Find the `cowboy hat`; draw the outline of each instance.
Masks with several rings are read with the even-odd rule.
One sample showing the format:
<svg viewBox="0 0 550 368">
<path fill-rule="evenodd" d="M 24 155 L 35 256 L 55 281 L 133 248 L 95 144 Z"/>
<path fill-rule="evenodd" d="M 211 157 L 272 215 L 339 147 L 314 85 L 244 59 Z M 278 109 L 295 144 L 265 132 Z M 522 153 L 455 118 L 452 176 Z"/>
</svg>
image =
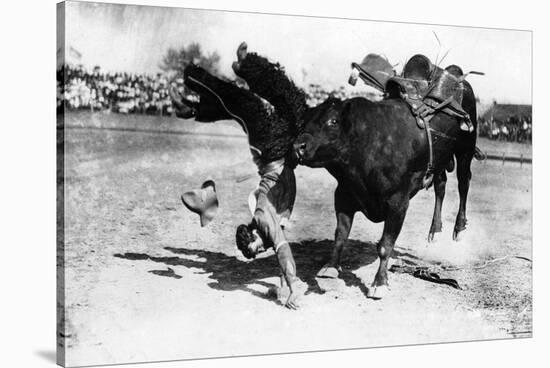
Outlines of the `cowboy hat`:
<svg viewBox="0 0 550 368">
<path fill-rule="evenodd" d="M 219 205 L 215 187 L 215 183 L 211 180 L 207 180 L 201 185 L 201 189 L 192 190 L 182 194 L 181 198 L 184 205 L 191 211 L 198 214 L 200 217 L 201 227 L 206 226 L 214 217 L 217 211 Z"/>
</svg>

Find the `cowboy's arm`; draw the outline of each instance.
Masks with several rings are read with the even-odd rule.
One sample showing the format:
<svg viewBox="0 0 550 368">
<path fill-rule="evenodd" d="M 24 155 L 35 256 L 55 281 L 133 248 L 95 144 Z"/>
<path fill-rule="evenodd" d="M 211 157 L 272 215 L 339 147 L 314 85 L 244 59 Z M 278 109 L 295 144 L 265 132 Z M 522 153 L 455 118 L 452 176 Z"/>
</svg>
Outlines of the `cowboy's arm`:
<svg viewBox="0 0 550 368">
<path fill-rule="evenodd" d="M 291 309 L 296 309 L 299 307 L 298 300 L 304 293 L 307 287 L 296 275 L 296 267 L 293 255 L 290 246 L 288 242 L 285 242 L 278 247 L 277 246 L 276 252 L 277 258 L 285 281 L 289 288 L 290 293 L 285 303 L 285 306 Z"/>
<path fill-rule="evenodd" d="M 290 290 L 290 294 L 285 304 L 289 308 L 294 309 L 298 308 L 297 299 L 302 295 L 298 288 L 300 281 L 296 274 L 296 264 L 289 243 L 287 242 L 282 229 L 275 219 L 262 209 L 257 208 L 254 216 L 254 220 L 258 228 L 273 247 L 276 254 L 283 277 Z"/>
</svg>

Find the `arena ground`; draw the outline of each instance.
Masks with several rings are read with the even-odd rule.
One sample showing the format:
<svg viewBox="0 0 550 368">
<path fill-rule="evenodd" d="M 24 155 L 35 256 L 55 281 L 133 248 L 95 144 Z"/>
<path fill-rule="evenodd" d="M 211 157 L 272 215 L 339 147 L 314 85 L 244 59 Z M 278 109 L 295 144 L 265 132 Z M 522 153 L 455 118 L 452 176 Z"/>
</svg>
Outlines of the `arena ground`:
<svg viewBox="0 0 550 368">
<path fill-rule="evenodd" d="M 65 342 L 67 365 L 116 363 L 365 347 L 519 337 L 531 337 L 531 261 L 512 256 L 531 257 L 532 170 L 529 164 L 490 162 L 474 162 L 468 210 L 469 227 L 460 243 L 450 240 L 458 203 L 456 178 L 451 173 L 443 210 L 444 232 L 436 244 L 426 244 L 433 206 L 433 190 L 420 192 L 412 201 L 392 262 L 430 267 L 442 276 L 457 279 L 463 290 L 424 281 L 408 274 L 390 273 L 391 295 L 380 301 L 367 300 L 365 286 L 370 284 L 377 267 L 375 244 L 381 234 L 381 224 L 373 224 L 358 214 L 343 259 L 343 274 L 339 280 L 316 279 L 315 275 L 329 255 L 335 226 L 332 195 L 336 182 L 324 169 L 297 168 L 297 202 L 288 234 L 296 259 L 298 275 L 310 286 L 299 311 L 287 310 L 266 291 L 277 282 L 278 268 L 272 250 L 250 263 L 239 254 L 234 245 L 235 227 L 249 220 L 246 198 L 257 183 L 256 178 L 237 181 L 255 172 L 243 134 L 234 123 L 201 124 L 167 118 L 96 113 L 66 113 L 64 130 L 57 130 L 65 147 L 64 259 L 65 263 Z M 180 203 L 180 193 L 199 186 L 206 178 L 216 181 L 221 206 L 216 219 L 205 228 L 200 228 L 199 219 Z M 511 146 L 513 150 L 530 151 L 530 146 Z"/>
</svg>

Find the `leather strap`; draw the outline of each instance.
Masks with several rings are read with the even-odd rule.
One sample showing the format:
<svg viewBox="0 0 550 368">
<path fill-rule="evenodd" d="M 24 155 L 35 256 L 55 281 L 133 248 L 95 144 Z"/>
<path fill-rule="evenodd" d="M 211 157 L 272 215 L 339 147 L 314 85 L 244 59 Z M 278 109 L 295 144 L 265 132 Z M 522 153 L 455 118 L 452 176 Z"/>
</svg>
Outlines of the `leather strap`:
<svg viewBox="0 0 550 368">
<path fill-rule="evenodd" d="M 434 172 L 433 174 L 434 169 L 433 164 L 433 148 L 432 133 L 432 129 L 429 123 L 431 117 L 424 117 L 425 130 L 428 143 L 429 151 L 429 159 L 427 169 L 425 175 L 423 179 L 423 185 L 427 190 L 432 183 L 433 181 Z"/>
<path fill-rule="evenodd" d="M 462 288 L 456 280 L 451 278 L 441 278 L 438 274 L 434 272 L 430 272 L 429 268 L 424 266 L 418 266 L 398 265 L 396 264 L 391 266 L 389 270 L 390 272 L 405 273 L 411 274 L 414 277 L 422 279 L 430 282 L 447 285 L 457 289 L 462 290 Z"/>
</svg>

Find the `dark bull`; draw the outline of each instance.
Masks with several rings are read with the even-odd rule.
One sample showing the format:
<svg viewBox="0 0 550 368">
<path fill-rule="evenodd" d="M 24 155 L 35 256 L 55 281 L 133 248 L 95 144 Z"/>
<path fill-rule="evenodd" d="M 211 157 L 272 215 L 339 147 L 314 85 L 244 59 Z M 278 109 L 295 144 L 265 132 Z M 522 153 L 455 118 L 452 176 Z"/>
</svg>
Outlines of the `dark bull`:
<svg viewBox="0 0 550 368">
<path fill-rule="evenodd" d="M 375 103 L 362 98 L 355 98 L 343 101 L 330 97 L 326 102 L 308 111 L 305 120 L 305 131 L 295 140 L 294 149 L 300 163 L 312 167 L 325 167 L 337 180 L 338 184 L 334 196 L 337 225 L 335 236 L 335 245 L 330 260 L 317 275 L 337 278 L 342 248 L 349 235 L 355 213 L 360 211 L 372 222 L 384 222 L 383 233 L 377 247 L 380 263 L 378 270 L 368 293 L 369 297 L 380 299 L 386 293 L 388 284 L 387 265 L 397 238 L 401 230 L 409 204 L 409 200 L 422 188 L 429 155 L 425 132 L 417 127 L 408 105 L 400 99 L 390 99 Z M 443 113 L 437 113 L 431 121 L 431 126 L 443 134 L 434 140 L 434 183 L 436 202 L 430 236 L 441 231 L 441 205 L 444 195 L 446 179 L 445 169 L 451 160 L 456 156 L 460 198 L 460 208 L 455 225 L 454 236 L 466 228 L 465 204 L 471 175 L 470 165 L 475 149 L 475 135 L 460 131 L 457 119 Z M 473 110 L 467 110 L 475 120 L 475 100 L 472 92 Z"/>
</svg>

